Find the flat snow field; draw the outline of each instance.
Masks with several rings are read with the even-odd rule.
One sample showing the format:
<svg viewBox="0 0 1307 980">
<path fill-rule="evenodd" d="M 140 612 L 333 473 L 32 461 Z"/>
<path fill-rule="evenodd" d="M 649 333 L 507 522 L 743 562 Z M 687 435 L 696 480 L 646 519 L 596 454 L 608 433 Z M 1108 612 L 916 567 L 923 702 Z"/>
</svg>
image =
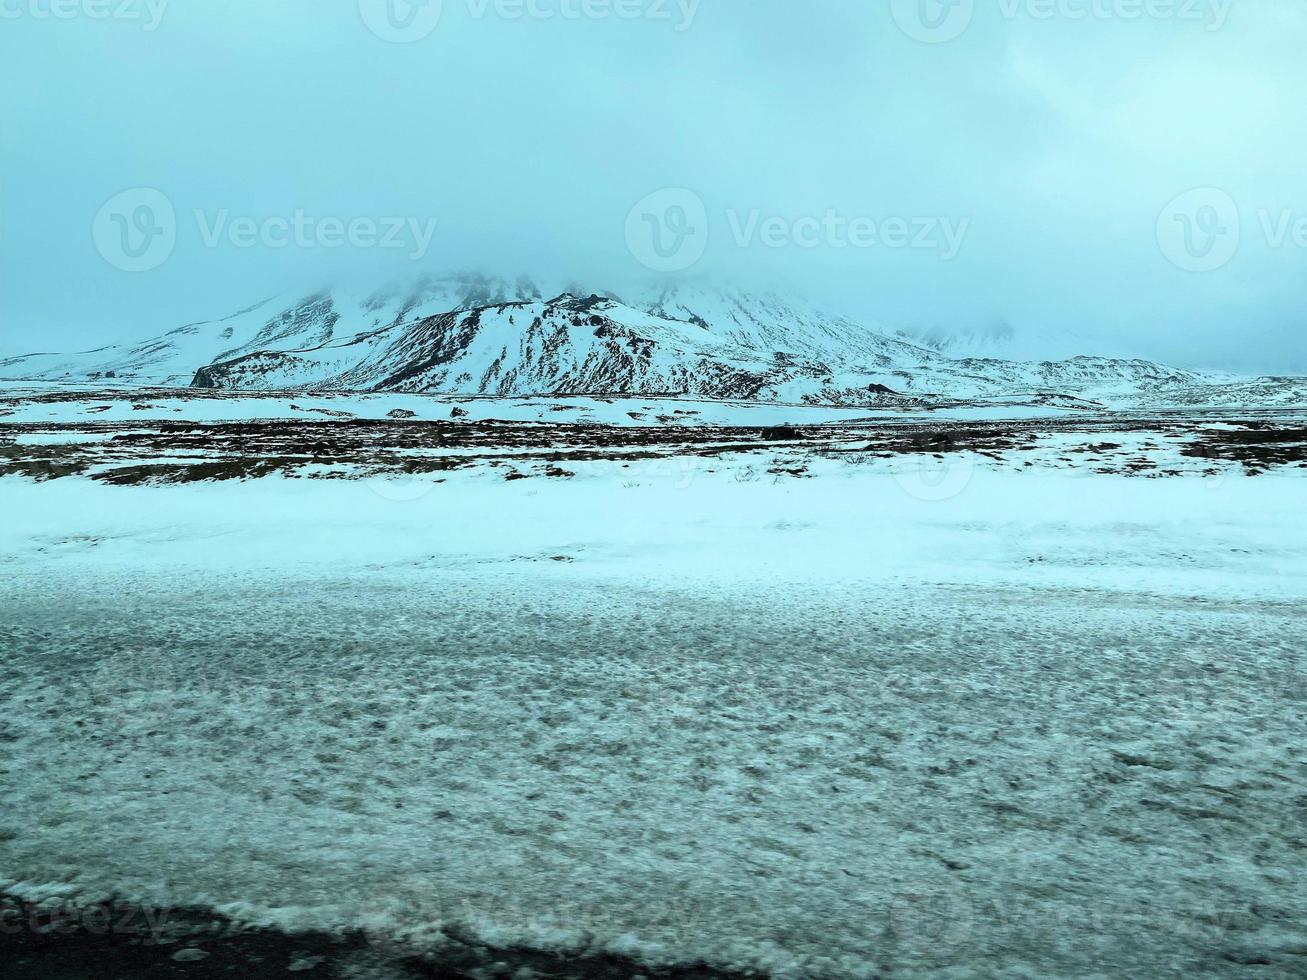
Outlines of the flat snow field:
<svg viewBox="0 0 1307 980">
<path fill-rule="evenodd" d="M 1307 527 L 1303 476 L 1150 479 L 976 469 L 945 493 L 925 493 L 887 472 L 833 467 L 812 480 L 777 479 L 746 469 L 508 482 L 488 471 L 455 472 L 442 484 L 267 479 L 154 487 L 0 479 L 0 892 L 90 903 L 110 895 L 160 906 L 197 905 L 288 930 L 366 930 L 378 962 L 471 936 L 494 946 L 614 952 L 656 965 L 692 961 L 783 976 L 1302 976 L 1307 973 Z"/>
</svg>

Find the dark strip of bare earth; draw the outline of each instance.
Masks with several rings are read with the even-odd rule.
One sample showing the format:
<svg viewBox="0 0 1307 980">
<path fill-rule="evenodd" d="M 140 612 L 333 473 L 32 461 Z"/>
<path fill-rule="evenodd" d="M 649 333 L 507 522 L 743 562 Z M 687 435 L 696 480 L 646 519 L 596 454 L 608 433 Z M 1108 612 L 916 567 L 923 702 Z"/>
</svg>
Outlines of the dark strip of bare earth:
<svg viewBox="0 0 1307 980">
<path fill-rule="evenodd" d="M 735 980 L 758 975 L 734 973 L 699 964 L 652 969 L 626 957 L 600 953 L 565 954 L 518 948 L 496 948 L 459 933 L 447 932 L 448 943 L 439 951 L 418 955 L 380 937 L 357 931 L 339 934 L 317 932 L 290 934 L 278 930 L 241 926 L 212 911 L 197 908 L 157 910 L 130 905 L 62 906 L 55 910 L 36 907 L 0 893 L 0 980 L 123 980 L 175 978 L 194 980 L 287 978 L 435 978 L 439 980 L 502 977 L 532 977 L 541 980 L 617 980 L 642 976 L 651 980 Z"/>
<path fill-rule="evenodd" d="M 627 427 L 582 423 L 562 425 L 528 422 L 432 422 L 355 419 L 322 421 L 284 420 L 214 423 L 175 421 L 0 424 L 0 476 L 19 475 L 40 480 L 83 475 L 117 486 L 251 478 L 272 475 L 330 477 L 442 475 L 458 469 L 489 465 L 506 468 L 509 480 L 524 476 L 513 468 L 524 465 L 547 477 L 570 477 L 567 465 L 590 462 L 645 462 L 683 456 L 708 458 L 752 452 L 773 458 L 773 475 L 803 476 L 810 456 L 852 461 L 972 451 L 999 460 L 1035 450 L 1048 438 L 1071 439 L 1058 451 L 1092 455 L 1094 472 L 1142 475 L 1178 475 L 1174 454 L 1194 459 L 1197 465 L 1241 464 L 1250 475 L 1281 467 L 1307 467 L 1307 431 L 1297 413 L 1116 413 L 1003 421 L 949 421 L 933 418 L 757 428 L 710 426 Z M 1153 437 L 1152 453 L 1123 449 L 1113 438 L 1128 433 Z M 66 438 L 75 434 L 97 437 L 87 443 Z M 51 444 L 39 438 L 45 434 L 63 437 Z"/>
</svg>

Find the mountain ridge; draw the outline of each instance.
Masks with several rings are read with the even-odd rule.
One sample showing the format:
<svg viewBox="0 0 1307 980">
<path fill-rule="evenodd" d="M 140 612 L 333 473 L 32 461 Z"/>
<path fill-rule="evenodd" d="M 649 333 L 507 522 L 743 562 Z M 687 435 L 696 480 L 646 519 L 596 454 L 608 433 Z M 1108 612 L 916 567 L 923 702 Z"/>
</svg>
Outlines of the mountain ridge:
<svg viewBox="0 0 1307 980">
<path fill-rule="evenodd" d="M 572 282 L 555 294 L 525 276 L 434 275 L 359 291 L 338 288 L 264 300 L 217 320 L 190 323 L 139 343 L 109 345 L 78 354 L 41 353 L 0 360 L 0 381 L 71 385 L 101 383 L 259 391 L 288 390 L 427 392 L 452 395 L 663 394 L 817 404 L 929 405 L 944 400 L 1015 396 L 1070 399 L 1108 405 L 1222 402 L 1225 388 L 1307 401 L 1303 379 L 1234 379 L 1177 369 L 1142 359 L 1083 355 L 1056 361 L 1020 361 L 984 356 L 956 357 L 903 336 L 890 336 L 779 293 L 699 284 L 658 284 L 624 292 L 590 290 Z"/>
</svg>

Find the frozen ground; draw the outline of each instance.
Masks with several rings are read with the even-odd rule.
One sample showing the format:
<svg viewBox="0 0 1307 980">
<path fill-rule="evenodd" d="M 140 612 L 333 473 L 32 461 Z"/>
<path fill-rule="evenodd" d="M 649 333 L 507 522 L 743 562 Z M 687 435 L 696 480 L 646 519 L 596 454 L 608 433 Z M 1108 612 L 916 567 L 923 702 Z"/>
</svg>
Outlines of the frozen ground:
<svg viewBox="0 0 1307 980">
<path fill-rule="evenodd" d="M 267 419 L 322 421 L 331 418 L 385 419 L 390 412 L 403 412 L 421 421 L 448 420 L 456 408 L 467 421 L 495 420 L 560 424 L 591 423 L 625 427 L 711 425 L 776 425 L 788 423 L 822 424 L 877 419 L 909 418 L 926 414 L 939 419 L 1055 417 L 1071 413 L 1065 404 L 1102 408 L 1072 400 L 1042 402 L 1008 398 L 975 399 L 925 413 L 870 407 L 849 407 L 683 397 L 565 396 L 482 397 L 417 394 L 301 393 L 259 393 L 193 389 L 146 389 L 93 391 L 49 387 L 0 390 L 0 418 L 4 424 L 154 422 L 177 420 L 214 423 Z"/>
<path fill-rule="evenodd" d="M 957 456 L 924 485 L 887 464 L 816 463 L 810 480 L 772 478 L 741 459 L 694 470 L 581 471 L 574 479 L 511 481 L 489 470 L 454 471 L 442 482 L 281 480 L 116 487 L 79 479 L 0 479 L 0 702 L 0 887 L 23 896 L 89 901 L 113 894 L 157 905 L 201 905 L 289 929 L 365 929 L 373 944 L 346 973 L 458 941 L 628 953 L 653 963 L 695 961 L 786 976 L 1302 976 L 1307 969 L 1306 529 L 1302 472 L 1142 479 L 1063 470 L 988 468 Z"/>
</svg>

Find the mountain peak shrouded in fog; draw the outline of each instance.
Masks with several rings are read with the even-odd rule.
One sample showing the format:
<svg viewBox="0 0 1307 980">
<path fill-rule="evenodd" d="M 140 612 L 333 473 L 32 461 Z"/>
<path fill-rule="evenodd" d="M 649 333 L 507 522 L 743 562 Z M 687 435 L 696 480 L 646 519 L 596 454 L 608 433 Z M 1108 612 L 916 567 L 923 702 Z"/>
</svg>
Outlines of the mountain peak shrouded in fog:
<svg viewBox="0 0 1307 980">
<path fill-rule="evenodd" d="M 827 405 L 932 406 L 982 398 L 1061 399 L 1068 404 L 1239 404 L 1247 388 L 1131 356 L 1077 349 L 1072 339 L 1065 357 L 1022 356 L 1013 331 L 1002 323 L 978 337 L 893 336 L 776 289 L 753 290 L 726 283 L 647 280 L 610 289 L 595 281 L 457 272 L 283 294 L 210 322 L 192 323 L 143 340 L 121 342 L 76 355 L 42 354 L 0 360 L 0 379 L 14 384 L 182 386 L 239 391 L 407 392 L 452 395 L 663 395 Z M 1296 397 L 1297 385 L 1288 381 L 1279 393 L 1258 396 L 1273 401 Z"/>
</svg>

